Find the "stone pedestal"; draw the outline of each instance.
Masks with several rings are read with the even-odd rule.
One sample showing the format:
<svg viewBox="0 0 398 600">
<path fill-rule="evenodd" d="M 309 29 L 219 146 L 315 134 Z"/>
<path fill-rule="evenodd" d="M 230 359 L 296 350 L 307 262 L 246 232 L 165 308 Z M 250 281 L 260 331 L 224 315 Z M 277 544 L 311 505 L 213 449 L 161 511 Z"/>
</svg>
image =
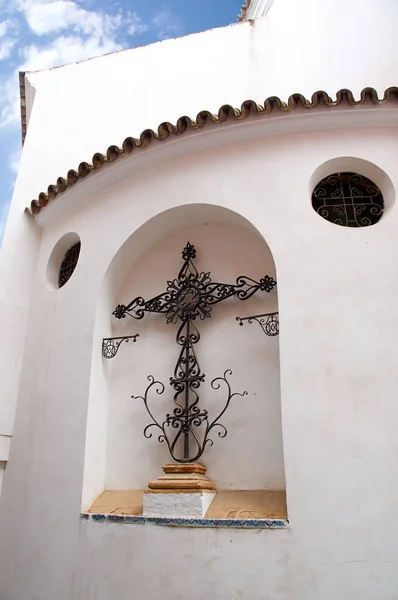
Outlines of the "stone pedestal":
<svg viewBox="0 0 398 600">
<path fill-rule="evenodd" d="M 190 464 L 170 464 L 163 467 L 164 475 L 148 484 L 149 489 L 144 491 L 143 510 L 144 516 L 153 517 L 171 517 L 175 518 L 182 517 L 200 518 L 204 517 L 215 495 L 215 484 L 205 475 L 207 467 L 198 463 Z"/>
</svg>

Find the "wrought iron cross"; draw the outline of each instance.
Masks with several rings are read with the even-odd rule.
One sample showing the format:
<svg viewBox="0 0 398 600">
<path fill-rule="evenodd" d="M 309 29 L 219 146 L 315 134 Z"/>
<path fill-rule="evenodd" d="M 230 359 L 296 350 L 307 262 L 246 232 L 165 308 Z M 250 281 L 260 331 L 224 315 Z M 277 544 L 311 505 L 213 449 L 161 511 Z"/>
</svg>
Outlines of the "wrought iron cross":
<svg viewBox="0 0 398 600">
<path fill-rule="evenodd" d="M 228 298 L 235 297 L 243 301 L 249 299 L 258 291 L 271 292 L 277 282 L 267 274 L 258 282 L 246 276 L 239 276 L 234 284 L 226 284 L 211 281 L 210 272 L 198 272 L 193 262 L 196 257 L 195 247 L 188 242 L 182 252 L 184 263 L 176 279 L 167 282 L 167 290 L 147 301 L 138 296 L 127 305 L 118 305 L 112 315 L 120 319 L 128 315 L 135 319 L 143 319 L 145 312 L 165 314 L 167 323 L 180 324 L 175 339 L 181 348 L 170 384 L 174 390 L 174 402 L 176 406 L 171 414 L 167 414 L 165 419 L 161 424 L 155 419 L 148 405 L 148 396 L 153 387 L 157 394 L 163 394 L 165 387 L 163 383 L 155 380 L 153 376 L 148 376 L 149 384 L 144 395 L 136 397 L 142 399 L 152 421 L 143 431 L 146 438 L 152 437 L 151 428 L 155 427 L 161 431 L 158 440 L 166 443 L 171 456 L 176 462 L 187 463 L 196 461 L 201 457 L 207 445 L 214 444 L 208 435 L 216 427 L 220 428 L 217 435 L 224 438 L 227 434 L 227 429 L 219 421 L 234 396 L 247 394 L 231 393 L 231 388 L 227 378 L 232 372 L 228 369 L 222 377 L 215 378 L 211 383 L 212 389 L 219 389 L 222 383 L 226 383 L 228 396 L 223 410 L 211 422 L 207 411 L 200 408 L 198 390 L 205 377 L 200 368 L 193 346 L 199 342 L 200 335 L 195 323 L 198 319 L 203 320 L 211 316 L 212 307 Z M 183 445 L 182 457 L 177 445 L 182 436 Z M 204 425 L 201 435 L 199 428 Z M 174 435 L 172 430 L 177 430 Z"/>
</svg>

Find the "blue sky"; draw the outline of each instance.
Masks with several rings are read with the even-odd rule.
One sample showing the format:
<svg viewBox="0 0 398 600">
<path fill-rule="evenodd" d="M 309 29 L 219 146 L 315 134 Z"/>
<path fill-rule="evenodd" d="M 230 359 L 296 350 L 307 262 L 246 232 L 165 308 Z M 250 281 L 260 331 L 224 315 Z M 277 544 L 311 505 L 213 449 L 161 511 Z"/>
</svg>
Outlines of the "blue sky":
<svg viewBox="0 0 398 600">
<path fill-rule="evenodd" d="M 129 48 L 229 24 L 235 22 L 240 11 L 241 0 L 0 0 L 0 245 L 2 240 L 5 223 L 21 152 L 21 137 L 19 105 L 18 71 L 43 69 L 80 60 L 125 48 Z"/>
</svg>

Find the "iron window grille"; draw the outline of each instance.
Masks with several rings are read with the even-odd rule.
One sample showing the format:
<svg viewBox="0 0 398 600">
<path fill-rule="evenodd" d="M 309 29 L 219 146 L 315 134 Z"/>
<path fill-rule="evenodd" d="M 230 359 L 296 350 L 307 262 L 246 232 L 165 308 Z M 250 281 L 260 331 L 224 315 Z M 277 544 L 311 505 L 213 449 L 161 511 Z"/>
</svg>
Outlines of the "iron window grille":
<svg viewBox="0 0 398 600">
<path fill-rule="evenodd" d="M 384 207 L 384 200 L 381 192 L 377 185 L 366 177 L 350 172 L 343 172 L 329 175 L 320 181 L 315 188 L 312 195 L 312 205 L 314 210 L 327 221 L 339 225 L 349 227 L 364 227 L 376 224 L 383 215 Z"/>
<path fill-rule="evenodd" d="M 58 287 L 61 288 L 69 280 L 73 273 L 76 267 L 79 258 L 81 243 L 77 242 L 67 251 L 62 262 L 59 270 L 58 283 Z"/>
</svg>

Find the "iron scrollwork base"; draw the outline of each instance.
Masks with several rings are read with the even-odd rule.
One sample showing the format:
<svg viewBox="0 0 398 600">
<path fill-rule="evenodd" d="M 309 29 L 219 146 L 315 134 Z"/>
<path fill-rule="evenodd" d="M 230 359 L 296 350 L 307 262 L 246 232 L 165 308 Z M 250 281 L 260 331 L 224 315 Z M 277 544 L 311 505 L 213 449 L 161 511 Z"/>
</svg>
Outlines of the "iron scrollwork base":
<svg viewBox="0 0 398 600">
<path fill-rule="evenodd" d="M 213 440 L 209 437 L 213 429 L 218 428 L 217 434 L 221 438 L 225 438 L 228 433 L 226 427 L 219 421 L 228 407 L 232 398 L 236 396 L 246 396 L 248 392 L 238 393 L 232 393 L 231 387 L 227 377 L 233 373 L 228 369 L 223 375 L 212 380 L 211 387 L 217 391 L 225 383 L 227 390 L 227 398 L 224 407 L 216 417 L 210 421 L 208 411 L 199 408 L 197 404 L 199 397 L 197 396 L 197 401 L 188 408 L 188 415 L 176 397 L 174 399 L 176 407 L 171 414 L 167 414 L 165 419 L 161 424 L 156 420 L 148 404 L 149 398 L 152 391 L 159 395 L 164 393 L 165 387 L 162 382 L 155 380 L 153 376 L 148 377 L 149 384 L 143 396 L 132 396 L 132 398 L 142 400 L 152 421 L 144 430 L 144 435 L 147 439 L 152 437 L 152 427 L 161 431 L 157 438 L 160 443 L 166 442 L 170 455 L 175 461 L 184 463 L 197 461 L 202 455 L 207 447 L 214 444 Z M 191 436 L 190 454 L 187 458 L 179 456 L 177 445 L 179 440 L 185 443 L 186 433 Z M 174 436 L 170 436 L 170 427 L 177 430 Z M 200 426 L 204 432 L 200 435 L 199 431 Z"/>
<path fill-rule="evenodd" d="M 245 317 L 236 317 L 236 319 L 239 323 L 240 326 L 243 326 L 245 320 L 251 325 L 255 320 L 260 325 L 263 331 L 266 335 L 271 337 L 279 335 L 279 312 L 274 312 L 270 313 Z"/>
<path fill-rule="evenodd" d="M 140 334 L 136 334 L 132 336 L 127 336 L 108 338 L 104 338 L 102 344 L 102 356 L 107 359 L 110 359 L 115 357 L 117 353 L 122 342 L 125 341 L 127 344 L 131 338 L 135 343 Z"/>
</svg>

